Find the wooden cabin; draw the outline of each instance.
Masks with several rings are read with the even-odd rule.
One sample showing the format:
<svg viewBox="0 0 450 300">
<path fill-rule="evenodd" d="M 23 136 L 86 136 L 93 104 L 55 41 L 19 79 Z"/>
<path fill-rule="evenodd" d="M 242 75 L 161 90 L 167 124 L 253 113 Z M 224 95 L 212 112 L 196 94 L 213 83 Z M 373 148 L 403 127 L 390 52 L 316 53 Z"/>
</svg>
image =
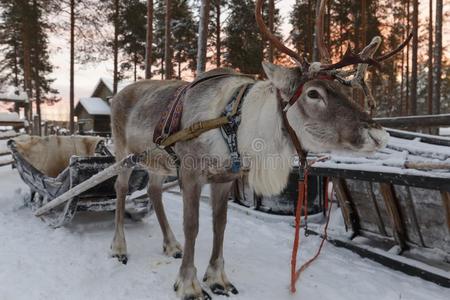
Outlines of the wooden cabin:
<svg viewBox="0 0 450 300">
<path fill-rule="evenodd" d="M 100 78 L 93 91 L 90 97 L 80 98 L 80 100 L 76 106 L 75 111 L 75 115 L 78 119 L 78 130 L 80 134 L 88 134 L 104 136 L 111 136 L 110 117 L 111 112 L 110 108 L 109 101 L 113 94 L 113 85 L 112 80 L 105 78 Z M 118 92 L 130 83 L 128 82 L 120 82 L 118 85 Z"/>
<path fill-rule="evenodd" d="M 92 134 L 104 136 L 111 134 L 110 121 L 110 116 L 111 112 L 110 107 L 108 103 L 102 99 L 98 97 L 87 97 L 85 98 L 81 98 L 75 108 L 75 115 L 78 119 L 79 134 Z"/>
</svg>

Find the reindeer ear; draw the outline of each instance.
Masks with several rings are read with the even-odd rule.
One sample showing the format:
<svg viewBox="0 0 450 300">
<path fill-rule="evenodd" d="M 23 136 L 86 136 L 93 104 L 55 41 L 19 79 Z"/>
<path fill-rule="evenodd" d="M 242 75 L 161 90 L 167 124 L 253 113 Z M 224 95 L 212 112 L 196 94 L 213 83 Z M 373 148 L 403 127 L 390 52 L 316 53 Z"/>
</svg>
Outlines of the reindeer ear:
<svg viewBox="0 0 450 300">
<path fill-rule="evenodd" d="M 269 62 L 263 61 L 262 64 L 264 71 L 266 74 L 268 78 L 276 88 L 283 89 L 286 81 L 285 80 L 288 75 L 288 69 L 271 63 Z"/>
<path fill-rule="evenodd" d="M 287 92 L 289 89 L 289 84 L 292 80 L 293 70 L 285 67 L 273 64 L 269 62 L 264 61 L 262 64 L 264 70 L 270 82 L 277 88 L 283 91 Z"/>
</svg>

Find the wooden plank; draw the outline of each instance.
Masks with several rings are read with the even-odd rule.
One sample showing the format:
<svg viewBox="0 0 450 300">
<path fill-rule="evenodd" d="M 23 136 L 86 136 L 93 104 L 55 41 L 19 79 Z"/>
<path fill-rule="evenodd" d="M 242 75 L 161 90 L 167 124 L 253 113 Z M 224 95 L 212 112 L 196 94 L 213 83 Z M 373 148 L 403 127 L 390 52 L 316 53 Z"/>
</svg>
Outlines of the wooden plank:
<svg viewBox="0 0 450 300">
<path fill-rule="evenodd" d="M 350 250 L 356 253 L 362 257 L 370 259 L 387 267 L 404 273 L 412 276 L 416 276 L 444 287 L 450 287 L 450 274 L 442 270 L 425 264 L 418 261 L 401 256 L 394 255 L 378 249 L 356 244 L 351 241 L 332 237 L 328 234 L 327 241 L 328 241 L 337 247 L 342 247 Z M 320 235 L 319 233 L 309 229 L 308 233 L 316 235 Z"/>
<path fill-rule="evenodd" d="M 416 212 L 416 210 L 413 199 L 411 193 L 410 187 L 406 187 L 407 195 L 406 199 L 406 203 L 410 212 L 412 222 L 419 238 L 421 246 L 425 247 L 424 239 L 420 230 L 420 228 Z"/>
<path fill-rule="evenodd" d="M 375 209 L 375 211 L 377 218 L 377 223 L 379 230 L 380 234 L 387 236 L 387 231 L 386 233 L 385 227 L 380 211 L 374 192 L 373 187 L 371 182 L 367 182 L 368 186 L 369 186 L 368 193 L 369 197 L 371 200 Z"/>
<path fill-rule="evenodd" d="M 380 190 L 386 205 L 387 210 L 392 224 L 394 236 L 396 240 L 402 251 L 407 249 L 406 240 L 406 232 L 402 218 L 400 212 L 398 201 L 395 195 L 392 184 L 380 183 Z"/>
<path fill-rule="evenodd" d="M 441 193 L 443 204 L 444 209 L 446 213 L 447 224 L 449 232 L 450 232 L 450 193 L 448 192 L 441 192 Z"/>
<path fill-rule="evenodd" d="M 346 227 L 351 229 L 353 232 L 353 237 L 359 234 L 360 227 L 359 220 L 354 204 L 348 192 L 345 180 L 341 178 L 332 178 L 334 189 L 342 211 Z"/>
<path fill-rule="evenodd" d="M 403 127 L 416 127 L 420 128 L 427 127 L 450 126 L 450 114 L 443 114 L 439 115 L 429 115 L 411 116 L 388 118 L 390 117 L 382 118 L 375 118 L 374 120 L 379 124 L 386 127 L 392 127 L 396 128 Z"/>
<path fill-rule="evenodd" d="M 413 175 L 409 175 L 394 173 L 371 171 L 353 170 L 333 168 L 326 168 L 310 167 L 310 175 L 325 176 L 345 178 L 347 179 L 364 180 L 374 182 L 380 182 L 417 187 L 423 188 L 440 190 L 450 192 L 450 181 L 448 178 L 432 177 Z"/>
</svg>

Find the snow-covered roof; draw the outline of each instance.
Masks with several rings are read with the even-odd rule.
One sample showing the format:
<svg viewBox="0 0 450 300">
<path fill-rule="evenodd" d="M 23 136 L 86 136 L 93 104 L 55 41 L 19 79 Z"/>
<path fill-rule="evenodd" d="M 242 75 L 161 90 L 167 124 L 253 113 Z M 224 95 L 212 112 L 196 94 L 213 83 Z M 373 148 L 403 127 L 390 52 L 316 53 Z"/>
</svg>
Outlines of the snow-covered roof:
<svg viewBox="0 0 450 300">
<path fill-rule="evenodd" d="M 100 98 L 96 97 L 88 97 L 84 98 L 80 98 L 79 104 L 81 104 L 86 110 L 90 115 L 109 115 L 111 114 L 111 110 L 108 104 Z"/>
<path fill-rule="evenodd" d="M 0 122 L 20 122 L 24 121 L 20 119 L 18 114 L 14 112 L 15 113 L 0 112 Z"/>
<path fill-rule="evenodd" d="M 94 96 L 96 93 L 99 86 L 103 83 L 107 88 L 110 92 L 112 95 L 113 93 L 113 80 L 109 78 L 103 77 L 101 77 L 95 87 L 91 95 Z M 132 83 L 133 82 L 123 80 L 123 81 L 118 82 L 117 90 L 118 92 L 122 90 L 124 88 Z"/>
<path fill-rule="evenodd" d="M 28 101 L 28 97 L 24 91 L 22 89 L 14 87 L 9 87 L 2 91 L 0 91 L 0 100 L 6 101 L 4 100 L 11 101 Z"/>
</svg>

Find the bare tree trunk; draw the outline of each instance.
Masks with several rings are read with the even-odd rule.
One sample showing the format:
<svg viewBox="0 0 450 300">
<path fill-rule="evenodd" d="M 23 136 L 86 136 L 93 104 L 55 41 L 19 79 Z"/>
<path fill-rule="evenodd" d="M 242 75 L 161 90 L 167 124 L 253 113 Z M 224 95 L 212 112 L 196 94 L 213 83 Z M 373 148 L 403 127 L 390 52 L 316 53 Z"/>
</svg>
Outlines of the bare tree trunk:
<svg viewBox="0 0 450 300">
<path fill-rule="evenodd" d="M 23 53 L 24 88 L 30 102 L 29 105 L 29 114 L 27 118 L 31 123 L 33 119 L 33 111 L 32 98 L 33 94 L 32 92 L 31 73 L 31 49 L 30 34 L 30 30 L 28 20 L 24 20 L 22 23 L 21 33 Z M 25 2 L 24 5 L 28 5 L 28 2 Z"/>
<path fill-rule="evenodd" d="M 173 75 L 172 55 L 171 46 L 171 0 L 165 0 L 166 9 L 165 22 L 165 50 L 164 54 L 165 62 L 165 79 L 172 79 Z"/>
<path fill-rule="evenodd" d="M 366 37 L 368 28 L 367 27 L 367 12 L 368 8 L 367 4 L 367 0 L 361 0 L 361 29 L 359 33 L 360 42 L 361 48 L 366 46 L 367 44 L 367 39 Z M 365 108 L 365 99 L 364 94 L 360 91 L 357 92 L 358 103 L 359 102 L 361 107 Z"/>
<path fill-rule="evenodd" d="M 317 33 L 314 31 L 317 29 L 314 29 L 313 44 L 313 50 L 312 57 L 312 61 L 316 62 L 319 61 L 320 57 L 319 56 L 319 51 L 317 43 L 316 38 L 315 39 Z M 316 5 L 315 10 L 316 14 L 315 15 L 317 16 L 320 6 L 320 1 L 316 1 Z"/>
<path fill-rule="evenodd" d="M 138 81 L 137 80 L 137 54 L 135 50 L 133 59 L 134 67 L 134 82 Z"/>
<path fill-rule="evenodd" d="M 207 43 L 208 31 L 209 18 L 210 6 L 210 0 L 201 0 L 200 13 L 199 27 L 198 36 L 198 41 L 197 64 L 197 75 L 198 75 L 204 72 L 206 68 Z"/>
<path fill-rule="evenodd" d="M 152 54 L 153 32 L 153 0 L 147 0 L 147 22 L 146 43 L 145 64 L 145 79 L 150 79 L 152 76 L 151 72 L 152 60 Z"/>
<path fill-rule="evenodd" d="M 433 73 L 434 81 L 434 85 L 433 89 L 434 93 L 433 98 L 433 111 L 436 115 L 440 113 L 440 102 L 441 92 L 442 54 L 442 38 L 443 32 L 442 34 L 443 12 L 443 0 L 436 0 L 436 17 L 435 38 L 434 61 L 434 75 Z"/>
<path fill-rule="evenodd" d="M 70 79 L 69 104 L 70 107 L 69 110 L 70 117 L 69 122 L 69 129 L 71 134 L 74 134 L 75 130 L 74 117 L 74 60 L 75 52 L 74 48 L 75 38 L 74 32 L 75 26 L 75 0 L 70 0 Z"/>
<path fill-rule="evenodd" d="M 413 32 L 412 55 L 412 61 L 411 80 L 410 84 L 411 84 L 409 113 L 411 115 L 417 115 L 417 94 L 418 72 L 418 31 L 418 23 L 419 25 L 418 16 L 418 8 L 419 10 L 418 0 L 413 0 L 413 9 L 412 22 Z"/>
<path fill-rule="evenodd" d="M 405 107 L 404 114 L 408 114 L 409 110 L 409 106 L 410 98 L 409 100 L 410 88 L 410 76 L 409 78 L 410 72 L 409 73 L 410 67 L 410 43 L 408 43 L 406 51 L 406 68 L 405 72 L 406 82 Z M 406 23 L 407 32 L 410 32 L 410 15 L 411 17 L 410 10 L 410 0 L 407 0 L 407 20 L 406 18 L 407 25 Z"/>
<path fill-rule="evenodd" d="M 35 97 L 36 107 L 37 121 L 37 127 L 35 131 L 40 137 L 42 134 L 42 130 L 41 125 L 42 121 L 41 110 L 41 96 L 39 72 L 39 59 L 40 55 L 39 46 L 35 37 L 33 41 L 34 55 L 34 60 L 35 60 L 32 64 L 34 71 Z M 33 0 L 33 12 L 37 15 L 38 8 L 36 0 Z M 33 25 L 38 27 L 38 24 Z M 39 21 L 35 20 L 36 23 Z"/>
<path fill-rule="evenodd" d="M 433 8 L 432 10 L 433 1 L 431 0 L 429 2 L 429 11 L 428 32 L 429 36 L 428 43 L 429 43 L 428 48 L 428 67 L 427 90 L 427 98 L 428 110 L 428 114 L 432 114 L 433 112 L 433 104 L 432 106 L 433 98 Z"/>
<path fill-rule="evenodd" d="M 221 15 L 221 0 L 215 0 L 216 10 L 216 66 L 217 68 L 221 67 L 221 19 L 220 21 Z"/>
<path fill-rule="evenodd" d="M 114 60 L 113 65 L 114 63 L 113 70 L 113 94 L 114 96 L 117 92 L 118 80 L 118 49 L 119 21 L 119 0 L 114 0 L 114 33 L 113 52 Z"/>
<path fill-rule="evenodd" d="M 270 32 L 274 33 L 274 23 L 275 5 L 274 0 L 269 0 L 269 28 Z M 273 62 L 274 58 L 274 47 L 272 42 L 270 41 L 269 40 L 268 58 L 269 62 Z"/>
</svg>

